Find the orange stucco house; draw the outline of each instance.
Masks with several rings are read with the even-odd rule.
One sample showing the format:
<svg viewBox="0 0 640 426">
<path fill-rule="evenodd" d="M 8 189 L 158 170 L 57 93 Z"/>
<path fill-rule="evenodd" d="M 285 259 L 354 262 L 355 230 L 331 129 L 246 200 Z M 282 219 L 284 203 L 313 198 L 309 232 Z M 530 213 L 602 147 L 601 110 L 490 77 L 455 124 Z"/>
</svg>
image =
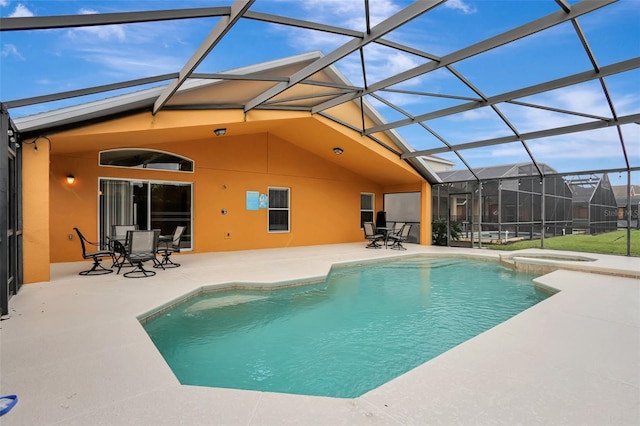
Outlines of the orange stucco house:
<svg viewBox="0 0 640 426">
<path fill-rule="evenodd" d="M 178 215 L 189 223 L 185 249 L 195 253 L 364 241 L 362 228 L 363 196 L 373 204 L 365 207 L 373 213 L 383 209 L 384 193 L 414 193 L 420 200 L 419 243 L 430 244 L 431 194 L 429 180 L 433 175 L 431 165 L 424 159 L 401 160 L 400 154 L 410 149 L 393 130 L 367 136 L 358 130 L 382 122 L 372 107 L 353 102 L 334 107 L 319 115 L 294 107 L 322 97 L 347 81 L 331 66 L 309 78 L 313 84 L 298 84 L 272 100 L 273 108 L 251 109 L 233 108 L 266 89 L 274 82 L 197 79 L 187 81 L 155 115 L 150 108 L 163 86 L 16 119 L 22 138 L 23 246 L 25 284 L 50 280 L 50 263 L 81 261 L 80 244 L 73 230 L 76 226 L 93 242 L 104 236 L 106 223 L 140 217 L 149 218 L 141 227 L 149 228 L 171 216 L 164 225 L 169 228 Z M 318 52 L 235 70 L 235 75 L 287 76 L 318 58 Z M 130 165 L 105 161 L 105 153 L 123 153 L 123 158 L 143 153 L 182 159 L 188 167 L 153 166 L 153 161 Z M 275 192 L 285 197 L 284 204 L 253 206 L 253 198 Z M 141 195 L 143 187 L 146 199 L 138 203 L 110 203 L 106 199 L 112 192 L 121 198 Z M 173 196 L 184 199 L 174 208 Z M 123 196 L 119 188 L 134 188 Z"/>
</svg>

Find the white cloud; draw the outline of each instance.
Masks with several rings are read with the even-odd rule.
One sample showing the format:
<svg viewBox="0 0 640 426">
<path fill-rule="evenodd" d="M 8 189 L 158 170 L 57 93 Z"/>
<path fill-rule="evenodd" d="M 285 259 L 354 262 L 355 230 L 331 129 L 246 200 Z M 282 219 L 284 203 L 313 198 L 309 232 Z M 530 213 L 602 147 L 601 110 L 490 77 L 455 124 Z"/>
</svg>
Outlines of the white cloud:
<svg viewBox="0 0 640 426">
<path fill-rule="evenodd" d="M 8 0 L 0 0 L 0 6 L 3 7 L 8 6 L 9 3 Z"/>
<path fill-rule="evenodd" d="M 302 2 L 295 0 L 294 2 L 296 6 L 302 6 L 308 15 L 307 19 L 311 19 L 317 22 L 324 22 L 331 25 L 339 26 L 362 31 L 367 30 L 364 26 L 365 20 L 364 2 L 352 0 L 317 0 Z M 370 0 L 369 4 L 370 24 L 372 27 L 396 13 L 401 7 L 391 0 Z"/>
<path fill-rule="evenodd" d="M 371 44 L 364 47 L 364 55 L 367 83 L 370 85 L 391 76 L 413 68 L 420 64 L 416 57 L 399 51 L 394 50 L 378 45 Z M 338 63 L 337 66 L 345 75 L 349 80 L 359 83 L 363 81 L 361 59 L 359 53 L 354 53 Z"/>
<path fill-rule="evenodd" d="M 577 111 L 597 115 L 607 116 L 611 115 L 611 111 L 601 89 L 594 89 L 586 87 L 568 87 L 568 88 L 557 90 L 551 93 L 549 97 L 549 102 L 562 108 L 571 111 Z"/>
<path fill-rule="evenodd" d="M 525 141 L 537 162 L 546 163 L 560 172 L 570 172 L 578 170 L 593 170 L 625 167 L 621 145 L 614 128 L 603 129 Z M 476 166 L 502 164 L 508 164 L 521 161 L 529 161 L 528 155 L 520 142 L 506 144 L 477 149 L 460 151 L 462 156 Z M 627 142 L 627 149 L 628 153 L 634 144 Z M 630 155 L 631 161 L 634 162 L 634 155 Z"/>
<path fill-rule="evenodd" d="M 295 0 L 295 7 L 303 7 L 303 19 L 326 23 L 330 25 L 364 31 L 364 2 L 353 0 L 316 0 L 302 2 Z M 391 76 L 416 67 L 426 61 L 413 55 L 376 44 L 368 44 L 364 50 L 367 83 L 370 85 Z M 294 49 L 305 52 L 313 50 L 318 50 L 327 54 L 351 40 L 350 37 L 316 31 L 304 30 L 288 27 L 279 27 L 273 26 L 274 31 L 282 31 L 287 34 L 288 42 Z M 369 6 L 371 27 L 392 16 L 403 7 L 400 3 L 392 0 L 369 0 Z M 363 85 L 362 66 L 359 52 L 355 52 L 336 63 L 336 67 L 355 85 Z M 401 106 L 419 103 L 418 97 L 395 94 L 384 94 L 385 97 Z M 405 89 L 418 86 L 423 82 L 423 77 L 417 77 L 401 84 Z M 393 31 L 393 40 L 403 40 L 402 30 Z M 457 1 L 458 7 L 463 7 L 464 3 Z"/>
<path fill-rule="evenodd" d="M 474 14 L 477 10 L 476 8 L 463 0 L 449 0 L 444 3 L 444 7 L 451 9 L 458 10 L 466 14 Z"/>
<path fill-rule="evenodd" d="M 0 52 L 0 56 L 5 57 L 14 57 L 23 60 L 25 59 L 20 53 L 15 45 L 11 44 L 4 44 L 1 51 Z"/>
<path fill-rule="evenodd" d="M 71 39 L 75 40 L 87 38 L 92 39 L 96 38 L 101 41 L 105 41 L 116 40 L 121 42 L 126 40 L 126 33 L 123 25 L 113 24 L 115 25 L 107 25 L 84 27 L 71 29 L 66 33 Z M 88 9 L 82 9 L 78 12 L 81 14 L 96 14 L 96 11 Z"/>
<path fill-rule="evenodd" d="M 420 60 L 415 56 L 376 44 L 368 44 L 364 49 L 365 66 L 367 75 L 367 81 L 369 85 L 399 73 L 415 67 L 421 64 Z M 286 29 L 290 32 L 289 43 L 297 50 L 304 51 L 319 50 L 326 54 L 334 50 L 351 39 L 333 34 L 316 32 L 310 33 L 304 30 Z M 362 66 L 359 52 L 354 52 L 336 63 L 336 67 L 354 84 L 359 85 L 364 84 L 362 73 Z M 419 78 L 405 84 L 405 86 L 412 86 L 419 83 Z"/>
<path fill-rule="evenodd" d="M 576 170 L 618 168 L 625 167 L 624 158 L 620 140 L 616 128 L 610 127 L 588 131 L 525 141 L 536 161 L 548 164 L 560 172 L 570 172 Z M 523 101 L 570 111 L 610 117 L 611 112 L 599 84 L 593 84 L 566 88 L 529 97 Z M 592 121 L 591 118 L 559 113 L 541 109 L 516 106 L 508 104 L 497 105 L 520 133 L 525 133 Z M 466 121 L 463 127 L 452 117 L 435 121 L 442 121 L 441 134 L 452 143 L 467 142 L 489 139 L 500 136 L 498 123 L 485 117 L 484 110 L 489 111 L 489 107 L 460 114 L 454 118 L 463 117 Z M 519 161 L 529 161 L 525 150 L 520 142 L 460 151 L 463 157 L 475 166 L 495 164 L 507 164 Z M 631 124 L 622 127 L 627 154 L 632 165 L 640 162 L 640 126 Z M 628 105 L 639 102 L 631 96 L 611 92 L 618 111 L 634 108 Z"/>
<path fill-rule="evenodd" d="M 557 109 L 605 117 L 611 117 L 611 112 L 602 91 L 598 89 L 596 85 L 590 86 L 568 87 L 563 89 L 537 95 L 522 100 L 529 103 L 550 107 Z M 496 105 L 500 110 L 515 127 L 519 133 L 524 134 L 531 132 L 578 124 L 593 121 L 593 118 L 551 111 L 545 109 L 517 106 L 510 104 L 500 104 Z M 481 137 L 470 124 L 477 122 L 479 127 L 489 129 L 496 124 L 489 119 L 497 117 L 490 108 L 480 108 L 451 116 L 447 119 L 452 123 L 451 127 L 456 128 L 456 122 L 465 121 L 465 128 L 470 132 L 464 139 L 468 141 L 480 140 L 497 136 L 486 134 Z M 620 104 L 625 105 L 634 100 L 627 97 L 622 97 Z M 500 125 L 504 127 L 501 120 Z"/>
<path fill-rule="evenodd" d="M 10 17 L 30 17 L 34 16 L 33 12 L 30 11 L 27 7 L 20 3 L 18 4 L 17 4 L 14 10 L 9 16 Z"/>
<path fill-rule="evenodd" d="M 124 28 L 119 25 L 109 25 L 103 26 L 86 27 L 69 30 L 68 35 L 71 39 L 76 39 L 87 36 L 94 37 L 102 41 L 116 40 L 119 41 L 125 41 L 126 35 Z"/>
<path fill-rule="evenodd" d="M 480 108 L 468 111 L 452 116 L 451 117 L 452 121 L 463 122 L 467 122 L 477 120 L 483 120 L 496 119 L 496 114 L 494 110 L 488 107 Z"/>
<path fill-rule="evenodd" d="M 50 51 L 53 56 L 58 49 L 75 63 L 78 70 L 90 70 L 110 80 L 124 80 L 177 71 L 182 67 L 192 50 L 189 46 L 177 49 L 176 45 L 184 46 L 184 39 L 189 37 L 193 29 L 194 25 L 181 20 L 176 22 L 165 22 L 143 23 L 132 25 L 108 25 L 70 29 L 64 33 L 64 39 L 57 42 L 65 44 Z M 78 13 L 91 14 L 97 13 L 90 9 L 82 9 Z"/>
<path fill-rule="evenodd" d="M 417 96 L 406 94 L 390 92 L 385 92 L 383 93 L 376 93 L 381 96 L 386 100 L 390 102 L 400 108 L 404 108 L 416 104 L 425 105 L 430 99 Z"/>
<path fill-rule="evenodd" d="M 100 48 L 99 47 L 82 49 L 79 53 L 82 57 L 83 61 L 99 65 L 103 71 L 113 73 L 124 76 L 146 76 L 172 72 L 184 65 L 182 60 L 174 57 L 170 57 L 141 49 L 134 49 Z"/>
<path fill-rule="evenodd" d="M 365 51 L 366 59 L 373 64 L 385 68 L 372 70 L 371 74 L 374 81 L 379 80 L 378 73 L 382 76 L 387 77 L 390 75 L 399 73 L 418 66 L 420 63 L 415 56 L 411 55 L 395 50 L 390 50 L 378 45 L 368 45 Z"/>
<path fill-rule="evenodd" d="M 48 86 L 55 84 L 56 84 L 56 82 L 46 78 L 42 78 L 35 81 L 35 82 L 37 85 Z"/>
<path fill-rule="evenodd" d="M 602 90 L 598 85 L 594 84 L 569 87 L 537 95 L 523 100 L 529 103 L 556 108 L 562 110 L 604 117 L 612 117 L 612 112 Z M 510 105 L 500 105 L 501 109 L 514 124 L 520 133 L 524 133 L 558 127 L 562 127 L 592 121 L 593 118 L 574 115 L 534 108 L 524 107 L 514 107 Z M 622 95 L 618 98 L 614 95 L 614 102 L 619 113 L 628 110 L 630 104 L 638 102 L 632 96 Z"/>
<path fill-rule="evenodd" d="M 331 51 L 350 40 L 350 38 L 334 34 L 322 32 L 299 29 L 298 28 L 280 27 L 272 26 L 271 28 L 275 31 L 284 31 L 287 35 L 289 45 L 298 50 L 305 51 L 319 50 L 324 52 L 325 54 Z"/>
</svg>

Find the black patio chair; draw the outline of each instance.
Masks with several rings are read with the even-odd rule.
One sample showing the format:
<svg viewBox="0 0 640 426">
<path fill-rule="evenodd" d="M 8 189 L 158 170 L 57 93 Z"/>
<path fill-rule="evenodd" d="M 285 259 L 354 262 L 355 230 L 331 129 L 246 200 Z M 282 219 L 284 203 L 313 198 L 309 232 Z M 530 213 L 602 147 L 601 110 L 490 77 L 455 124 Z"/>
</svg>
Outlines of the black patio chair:
<svg viewBox="0 0 640 426">
<path fill-rule="evenodd" d="M 114 253 L 114 263 L 112 267 L 117 267 L 121 268 L 126 261 L 125 257 L 126 251 L 126 240 L 127 232 L 131 230 L 138 230 L 138 225 L 112 225 L 111 230 L 111 235 L 107 237 L 109 247 Z M 127 266 L 134 266 L 130 264 Z"/>
<path fill-rule="evenodd" d="M 118 239 L 114 239 L 110 241 L 110 246 L 114 253 L 114 263 L 112 267 L 117 268 L 118 275 L 122 267 L 133 267 L 134 265 L 129 262 L 127 258 L 127 250 L 125 245 L 126 243 L 126 237 L 122 240 Z"/>
<path fill-rule="evenodd" d="M 126 235 L 128 231 L 133 230 L 139 230 L 138 225 L 112 225 L 111 236 L 112 239 L 117 239 L 123 241 L 126 239 Z"/>
<path fill-rule="evenodd" d="M 140 278 L 152 276 L 157 272 L 143 268 L 146 261 L 155 261 L 160 231 L 156 230 L 140 230 L 128 231 L 125 245 L 119 244 L 118 249 L 124 251 L 124 259 L 118 266 L 118 273 L 119 273 L 125 261 L 134 266 L 134 269 L 123 274 L 126 278 Z"/>
<path fill-rule="evenodd" d="M 177 226 L 172 235 L 163 239 L 162 236 L 157 251 L 158 254 L 162 255 L 162 258 L 160 262 L 154 265 L 155 268 L 170 268 L 179 267 L 180 263 L 174 263 L 171 259 L 171 253 L 180 253 L 180 246 L 182 237 L 186 229 L 186 226 Z"/>
<path fill-rule="evenodd" d="M 76 227 L 74 229 L 77 234 L 81 244 L 83 259 L 92 259 L 94 263 L 90 269 L 80 272 L 79 275 L 101 275 L 110 273 L 114 270 L 105 268 L 101 263 L 103 258 L 110 258 L 115 265 L 115 256 L 113 250 L 102 249 L 102 245 L 98 242 L 92 242 L 86 239 L 79 229 Z M 87 250 L 88 246 L 93 246 L 98 248 L 98 250 L 89 252 Z"/>
<path fill-rule="evenodd" d="M 363 225 L 365 239 L 371 242 L 365 248 L 380 248 L 383 246 L 377 243 L 380 240 L 384 240 L 384 235 L 377 232 L 375 225 L 371 222 L 364 222 Z"/>
<path fill-rule="evenodd" d="M 406 250 L 402 243 L 408 240 L 409 233 L 412 226 L 411 224 L 404 224 L 399 233 L 395 234 L 390 234 L 387 239 L 393 243 L 388 247 L 392 249 L 402 250 Z"/>
<path fill-rule="evenodd" d="M 393 226 L 389 228 L 387 228 L 388 230 L 386 234 L 385 235 L 385 247 L 387 247 L 388 243 L 388 242 L 391 238 L 389 237 L 392 235 L 398 236 L 402 230 L 405 224 L 405 222 L 394 222 Z"/>
<path fill-rule="evenodd" d="M 393 226 L 392 234 L 399 234 L 405 224 L 405 222 L 395 222 Z"/>
</svg>

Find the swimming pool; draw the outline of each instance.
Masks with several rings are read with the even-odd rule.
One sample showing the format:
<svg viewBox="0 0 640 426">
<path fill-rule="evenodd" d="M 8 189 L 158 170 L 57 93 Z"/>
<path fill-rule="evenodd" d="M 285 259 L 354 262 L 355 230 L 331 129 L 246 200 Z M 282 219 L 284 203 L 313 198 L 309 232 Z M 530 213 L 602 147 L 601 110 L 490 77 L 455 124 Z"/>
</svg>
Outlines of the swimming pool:
<svg viewBox="0 0 640 426">
<path fill-rule="evenodd" d="M 226 291 L 204 294 L 180 304 L 143 324 L 152 340 L 182 384 L 349 398 L 357 397 L 406 372 L 547 298 L 549 294 L 536 289 L 532 281 L 533 275 L 520 273 L 502 267 L 495 263 L 464 259 L 418 257 L 353 267 L 333 269 L 324 284 L 269 291 Z"/>
</svg>

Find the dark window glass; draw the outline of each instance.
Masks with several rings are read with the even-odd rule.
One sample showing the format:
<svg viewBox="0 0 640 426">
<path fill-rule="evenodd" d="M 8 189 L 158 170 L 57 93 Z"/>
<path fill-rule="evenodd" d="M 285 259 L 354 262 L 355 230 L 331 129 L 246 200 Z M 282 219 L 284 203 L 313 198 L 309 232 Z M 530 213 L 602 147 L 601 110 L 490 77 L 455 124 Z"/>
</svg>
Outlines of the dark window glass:
<svg viewBox="0 0 640 426">
<path fill-rule="evenodd" d="M 100 240 L 105 241 L 107 237 L 112 237 L 112 230 L 114 225 L 136 225 L 138 229 L 161 229 L 161 234 L 171 235 L 177 225 L 185 225 L 186 229 L 181 241 L 181 248 L 192 248 L 191 242 L 192 188 L 191 184 L 177 183 L 151 183 L 147 181 L 137 181 L 100 179 Z"/>
<path fill-rule="evenodd" d="M 269 212 L 269 231 L 288 231 L 288 211 L 284 210 L 273 210 Z"/>
<path fill-rule="evenodd" d="M 269 189 L 269 208 L 288 208 L 288 189 Z"/>
<path fill-rule="evenodd" d="M 373 211 L 361 211 L 361 216 L 360 225 L 362 229 L 365 222 L 373 222 Z"/>
<path fill-rule="evenodd" d="M 106 151 L 100 153 L 100 166 L 110 166 L 138 168 L 175 171 L 194 172 L 193 161 L 170 153 L 158 151 L 139 149 L 120 149 L 116 150 Z"/>
<path fill-rule="evenodd" d="M 289 232 L 289 188 L 269 188 L 268 230 L 271 232 Z"/>
<path fill-rule="evenodd" d="M 360 215 L 361 216 L 360 221 L 360 227 L 362 230 L 364 222 L 373 222 L 374 204 L 374 194 L 368 193 L 360 193 L 361 200 Z"/>
<path fill-rule="evenodd" d="M 373 210 L 373 194 L 363 194 L 365 193 L 361 194 L 361 209 L 364 210 Z"/>
<path fill-rule="evenodd" d="M 187 226 L 181 240 L 181 246 L 186 248 L 191 246 L 191 232 L 190 228 L 191 218 L 191 185 L 175 184 L 175 185 L 164 183 L 162 184 L 151 184 L 151 229 L 161 229 L 161 235 L 172 235 L 177 226 Z"/>
</svg>

